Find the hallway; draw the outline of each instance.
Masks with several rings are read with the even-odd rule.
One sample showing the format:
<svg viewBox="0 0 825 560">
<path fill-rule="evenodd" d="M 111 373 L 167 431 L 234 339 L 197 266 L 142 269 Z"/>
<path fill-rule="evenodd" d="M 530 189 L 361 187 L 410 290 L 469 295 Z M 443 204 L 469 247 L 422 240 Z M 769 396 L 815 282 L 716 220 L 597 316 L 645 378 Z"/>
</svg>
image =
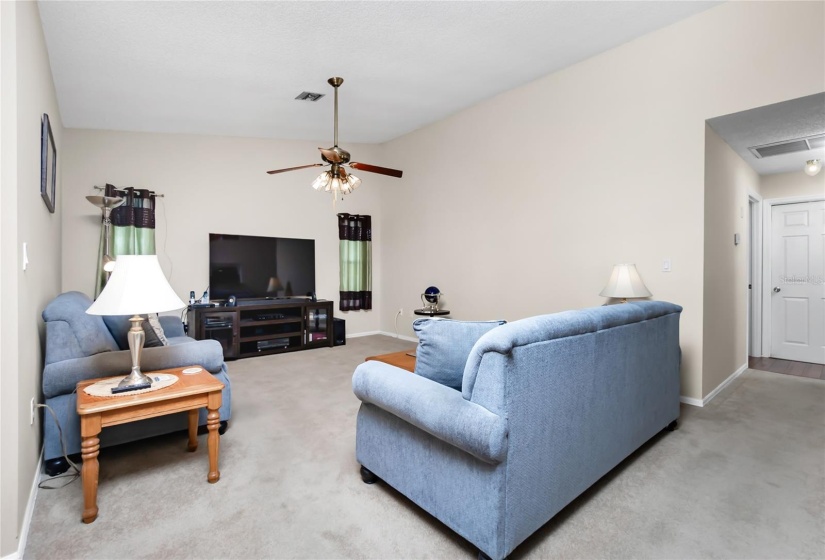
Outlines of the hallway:
<svg viewBox="0 0 825 560">
<path fill-rule="evenodd" d="M 824 365 L 761 357 L 749 357 L 748 364 L 748 368 L 758 370 L 810 378 L 825 380 L 825 367 Z"/>
</svg>

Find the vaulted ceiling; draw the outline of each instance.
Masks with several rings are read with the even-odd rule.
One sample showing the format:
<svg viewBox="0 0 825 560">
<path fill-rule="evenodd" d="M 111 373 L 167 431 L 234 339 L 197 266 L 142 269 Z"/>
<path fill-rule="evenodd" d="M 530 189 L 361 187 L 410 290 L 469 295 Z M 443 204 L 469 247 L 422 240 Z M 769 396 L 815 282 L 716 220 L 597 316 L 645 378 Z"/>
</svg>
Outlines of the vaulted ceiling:
<svg viewBox="0 0 825 560">
<path fill-rule="evenodd" d="M 387 141 L 436 121 L 472 105 L 710 8 L 720 2 L 647 1 L 641 2 L 447 2 L 359 2 L 169 2 L 91 2 L 67 1 L 38 3 L 63 122 L 66 127 L 313 140 L 329 140 L 332 135 L 332 89 L 325 81 L 334 75 L 346 78 L 340 92 L 340 131 L 342 143 Z M 318 103 L 294 100 L 303 91 L 327 94 Z"/>
</svg>

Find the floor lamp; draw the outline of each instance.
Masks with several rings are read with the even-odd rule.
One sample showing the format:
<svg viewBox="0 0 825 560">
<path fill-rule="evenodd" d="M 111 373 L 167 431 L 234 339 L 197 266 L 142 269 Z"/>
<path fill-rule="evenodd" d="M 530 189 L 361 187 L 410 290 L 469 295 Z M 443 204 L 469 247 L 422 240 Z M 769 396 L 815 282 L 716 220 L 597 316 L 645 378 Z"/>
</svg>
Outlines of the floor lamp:
<svg viewBox="0 0 825 560">
<path fill-rule="evenodd" d="M 110 247 L 111 213 L 113 209 L 122 205 L 126 200 L 120 197 L 112 197 L 96 195 L 90 195 L 86 197 L 88 201 L 102 210 L 102 219 L 104 234 L 104 241 L 103 268 L 107 275 L 114 270 L 115 261 L 110 254 Z"/>
</svg>

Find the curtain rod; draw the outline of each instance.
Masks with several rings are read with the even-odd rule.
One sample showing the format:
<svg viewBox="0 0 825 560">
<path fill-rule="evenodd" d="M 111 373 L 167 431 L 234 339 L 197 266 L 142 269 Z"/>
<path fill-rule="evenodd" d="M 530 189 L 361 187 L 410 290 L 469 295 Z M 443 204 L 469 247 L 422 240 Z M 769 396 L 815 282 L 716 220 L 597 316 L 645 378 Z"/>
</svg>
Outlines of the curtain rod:
<svg viewBox="0 0 825 560">
<path fill-rule="evenodd" d="M 96 185 L 92 188 L 99 190 L 104 191 L 106 187 L 96 186 Z M 154 196 L 157 197 L 165 197 L 165 195 L 163 194 L 155 193 Z M 121 190 L 123 189 L 119 189 L 117 190 Z"/>
</svg>

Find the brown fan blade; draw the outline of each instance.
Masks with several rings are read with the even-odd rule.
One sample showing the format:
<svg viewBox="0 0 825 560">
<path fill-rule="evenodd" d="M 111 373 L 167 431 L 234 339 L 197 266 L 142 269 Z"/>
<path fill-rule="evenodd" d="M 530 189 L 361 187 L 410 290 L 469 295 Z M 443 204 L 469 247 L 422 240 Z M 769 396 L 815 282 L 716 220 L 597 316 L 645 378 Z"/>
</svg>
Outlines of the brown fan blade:
<svg viewBox="0 0 825 560">
<path fill-rule="evenodd" d="M 267 171 L 268 174 L 275 174 L 295 170 L 313 167 L 323 166 L 325 164 L 318 163 L 314 163 L 316 164 L 312 164 L 294 167 L 276 170 Z"/>
<path fill-rule="evenodd" d="M 350 163 L 350 167 L 363 171 L 381 174 L 395 177 L 399 178 L 402 177 L 403 171 L 384 167 L 376 166 L 368 164 L 362 163 L 354 162 Z"/>
<path fill-rule="evenodd" d="M 340 163 L 344 162 L 340 154 L 332 149 L 327 149 L 319 147 L 319 150 L 326 159 L 328 161 L 332 163 Z"/>
</svg>

